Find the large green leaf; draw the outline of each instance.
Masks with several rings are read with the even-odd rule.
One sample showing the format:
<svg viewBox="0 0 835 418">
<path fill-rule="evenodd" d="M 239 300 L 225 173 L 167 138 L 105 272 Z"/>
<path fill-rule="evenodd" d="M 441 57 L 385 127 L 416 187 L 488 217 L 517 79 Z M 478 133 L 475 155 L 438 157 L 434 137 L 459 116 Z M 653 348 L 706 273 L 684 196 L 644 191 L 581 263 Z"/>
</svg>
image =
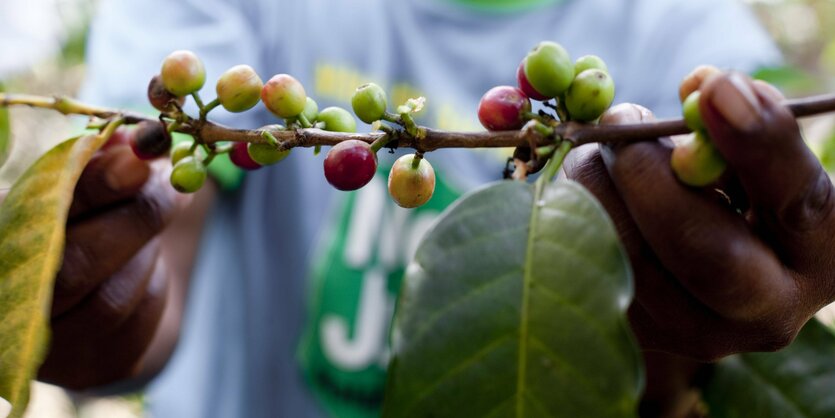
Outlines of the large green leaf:
<svg viewBox="0 0 835 418">
<path fill-rule="evenodd" d="M 746 418 L 750 417 L 765 418 L 835 418 L 835 334 L 816 320 L 812 320 L 805 327 L 791 346 L 777 353 L 749 353 L 729 357 L 716 365 L 713 377 L 705 389 L 705 396 L 712 418 Z"/>
<path fill-rule="evenodd" d="M 12 417 L 20 417 L 28 401 L 30 383 L 43 359 L 48 337 L 48 323 L 54 279 L 60 266 L 64 243 L 66 221 L 75 185 L 86 163 L 106 139 L 104 135 L 89 135 L 67 140 L 46 153 L 19 178 L 0 207 L 0 396 L 13 405 Z"/>
<path fill-rule="evenodd" d="M 526 417 L 634 417 L 643 381 L 640 355 L 626 324 L 625 311 L 632 297 L 630 266 L 609 217 L 592 196 L 576 183 L 561 181 L 548 186 L 503 181 L 470 194 L 448 209 L 422 242 L 406 275 L 392 334 L 393 353 L 384 405 L 383 417 Z"/>
</svg>

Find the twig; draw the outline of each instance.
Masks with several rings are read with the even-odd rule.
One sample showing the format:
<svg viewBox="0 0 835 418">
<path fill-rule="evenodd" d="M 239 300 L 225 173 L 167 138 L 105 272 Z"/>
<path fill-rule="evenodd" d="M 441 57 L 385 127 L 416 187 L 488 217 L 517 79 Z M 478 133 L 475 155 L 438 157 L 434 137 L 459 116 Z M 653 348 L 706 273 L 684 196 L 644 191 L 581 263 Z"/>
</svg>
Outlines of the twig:
<svg viewBox="0 0 835 418">
<path fill-rule="evenodd" d="M 535 138 L 537 147 L 552 145 L 555 138 L 561 138 L 575 145 L 597 142 L 632 142 L 689 133 L 682 119 L 672 119 L 642 124 L 622 125 L 594 125 L 569 122 L 555 126 L 553 136 Z M 519 131 L 481 132 L 449 132 L 425 128 L 425 136 L 417 138 L 409 135 L 400 135 L 395 146 L 431 151 L 443 148 L 486 148 L 527 147 L 531 145 L 530 138 Z M 91 116 L 103 119 L 123 117 L 126 124 L 135 124 L 144 121 L 155 121 L 155 118 L 128 111 L 91 106 L 69 98 L 0 93 L 0 106 L 6 107 L 19 105 L 53 110 L 69 115 L 73 114 Z M 374 132 L 365 134 L 330 132 L 314 128 L 293 130 L 270 131 L 284 149 L 300 147 L 332 146 L 340 142 L 351 139 L 372 143 L 387 134 L 383 132 Z M 200 137 L 207 144 L 225 141 L 260 143 L 268 142 L 262 134 L 263 130 L 249 130 L 229 128 L 212 122 L 189 118 L 174 131 Z M 835 111 L 835 93 L 799 99 L 787 100 L 786 104 L 796 117 L 805 117 Z"/>
</svg>

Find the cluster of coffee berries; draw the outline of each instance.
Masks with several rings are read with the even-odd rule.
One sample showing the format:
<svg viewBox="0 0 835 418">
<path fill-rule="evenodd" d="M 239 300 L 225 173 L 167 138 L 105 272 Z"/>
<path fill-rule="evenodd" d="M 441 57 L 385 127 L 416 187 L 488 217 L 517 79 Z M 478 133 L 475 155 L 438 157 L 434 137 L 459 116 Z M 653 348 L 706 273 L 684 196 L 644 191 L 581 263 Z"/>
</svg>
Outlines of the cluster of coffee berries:
<svg viewBox="0 0 835 418">
<path fill-rule="evenodd" d="M 486 129 L 493 131 L 520 129 L 532 116 L 530 99 L 546 102 L 555 99 L 554 108 L 558 109 L 558 116 L 561 121 L 572 120 L 582 122 L 591 122 L 596 120 L 609 108 L 614 98 L 615 90 L 614 83 L 603 60 L 596 56 L 583 56 L 573 63 L 568 53 L 562 46 L 553 42 L 545 41 L 538 44 L 522 61 L 518 67 L 516 76 L 518 87 L 508 86 L 500 86 L 490 89 L 482 98 L 479 104 L 478 113 L 479 120 Z"/>
<path fill-rule="evenodd" d="M 685 184 L 696 187 L 707 186 L 716 182 L 724 172 L 726 168 L 725 160 L 713 144 L 701 116 L 700 106 L 701 92 L 697 89 L 683 85 L 680 92 L 680 98 L 682 102 L 682 112 L 687 127 L 693 132 L 682 141 L 676 145 L 671 157 L 671 166 L 678 179 Z M 693 74 L 694 79 L 703 80 L 719 72 L 715 67 L 703 66 L 696 69 Z"/>
<path fill-rule="evenodd" d="M 377 170 L 377 152 L 385 143 L 385 138 L 371 144 L 358 140 L 346 140 L 332 147 L 324 160 L 324 171 L 327 181 L 336 188 L 344 191 L 357 190 L 370 182 Z M 388 176 L 388 189 L 391 196 L 398 205 L 405 208 L 414 208 L 425 204 L 433 195 L 435 184 L 435 175 L 431 164 L 419 154 L 410 154 L 400 157 L 393 165 Z M 406 125 L 413 124 L 410 114 L 417 111 L 422 104 L 400 106 L 397 114 L 388 113 L 386 93 L 378 84 L 368 83 L 357 88 L 351 100 L 353 110 L 359 119 L 368 124 L 376 124 L 385 121 Z"/>
</svg>

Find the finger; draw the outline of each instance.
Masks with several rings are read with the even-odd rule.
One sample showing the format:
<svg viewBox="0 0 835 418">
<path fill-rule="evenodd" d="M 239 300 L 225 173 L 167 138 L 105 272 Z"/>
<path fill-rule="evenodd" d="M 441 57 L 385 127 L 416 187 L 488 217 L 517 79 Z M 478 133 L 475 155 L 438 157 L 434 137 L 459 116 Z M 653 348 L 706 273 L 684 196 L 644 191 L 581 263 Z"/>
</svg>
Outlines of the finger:
<svg viewBox="0 0 835 418">
<path fill-rule="evenodd" d="M 156 264 L 160 250 L 159 239 L 154 239 L 142 248 L 123 268 L 101 283 L 97 288 L 68 310 L 57 315 L 53 312 L 53 322 L 64 321 L 95 326 L 98 331 L 103 333 L 110 332 L 121 326 L 124 322 L 133 312 L 143 297 Z"/>
<path fill-rule="evenodd" d="M 111 208 L 90 218 L 86 218 L 68 226 L 67 233 L 67 243 L 64 254 L 64 260 L 56 280 L 53 307 L 53 315 L 60 315 L 100 285 L 102 281 L 115 273 L 166 226 L 178 207 L 178 195 L 168 183 L 164 172 L 156 170 L 153 177 L 136 197 L 127 202 Z"/>
<path fill-rule="evenodd" d="M 602 155 L 613 182 L 638 228 L 666 270 L 679 280 L 682 286 L 704 305 L 726 317 L 751 319 L 770 313 L 784 302 L 787 295 L 795 295 L 793 284 L 772 252 L 750 232 L 743 218 L 715 202 L 714 195 L 684 187 L 676 180 L 669 166 L 671 148 L 656 142 L 643 142 L 616 148 L 602 147 Z"/>
<path fill-rule="evenodd" d="M 51 346 L 45 362 L 39 371 L 39 379 L 50 382 L 55 382 L 71 389 L 81 389 L 99 386 L 134 376 L 143 355 L 151 342 L 160 322 L 168 298 L 168 284 L 164 263 L 157 263 L 141 299 L 132 313 L 118 328 L 110 332 L 105 332 L 98 327 L 96 322 L 78 321 L 65 318 L 53 322 Z"/>
<path fill-rule="evenodd" d="M 69 214 L 70 219 L 129 198 L 139 191 L 150 175 L 150 166 L 145 162 L 135 157 L 129 146 L 123 145 L 118 145 L 98 153 L 88 164 L 81 176 L 75 190 L 73 202 Z"/>
<path fill-rule="evenodd" d="M 832 184 L 817 159 L 804 142 L 796 121 L 789 109 L 780 103 L 780 93 L 763 83 L 754 83 L 742 74 L 732 73 L 716 77 L 704 84 L 700 106 L 703 117 L 714 143 L 738 176 L 759 224 L 776 244 L 787 263 L 794 267 L 815 262 L 817 251 L 809 251 L 810 248 L 831 248 L 831 238 L 835 233 L 833 218 L 835 207 Z"/>
<path fill-rule="evenodd" d="M 721 71 L 716 67 L 707 65 L 703 65 L 696 68 L 684 78 L 680 84 L 679 92 L 680 100 L 683 103 L 689 95 L 695 91 L 700 89 L 701 85 L 708 79 L 715 75 L 719 74 Z"/>
</svg>

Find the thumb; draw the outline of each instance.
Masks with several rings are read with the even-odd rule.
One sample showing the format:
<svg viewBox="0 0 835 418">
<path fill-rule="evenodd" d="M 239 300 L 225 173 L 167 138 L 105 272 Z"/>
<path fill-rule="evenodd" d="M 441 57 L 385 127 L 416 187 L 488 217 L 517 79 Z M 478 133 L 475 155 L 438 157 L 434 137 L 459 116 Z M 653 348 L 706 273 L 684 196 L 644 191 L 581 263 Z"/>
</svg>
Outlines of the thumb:
<svg viewBox="0 0 835 418">
<path fill-rule="evenodd" d="M 817 159 L 805 143 L 793 114 L 782 102 L 782 96 L 772 87 L 764 83 L 755 82 L 741 73 L 727 73 L 710 78 L 701 88 L 700 110 L 713 142 L 738 177 L 759 223 L 790 248 L 802 243 L 833 213 L 832 184 Z"/>
</svg>

